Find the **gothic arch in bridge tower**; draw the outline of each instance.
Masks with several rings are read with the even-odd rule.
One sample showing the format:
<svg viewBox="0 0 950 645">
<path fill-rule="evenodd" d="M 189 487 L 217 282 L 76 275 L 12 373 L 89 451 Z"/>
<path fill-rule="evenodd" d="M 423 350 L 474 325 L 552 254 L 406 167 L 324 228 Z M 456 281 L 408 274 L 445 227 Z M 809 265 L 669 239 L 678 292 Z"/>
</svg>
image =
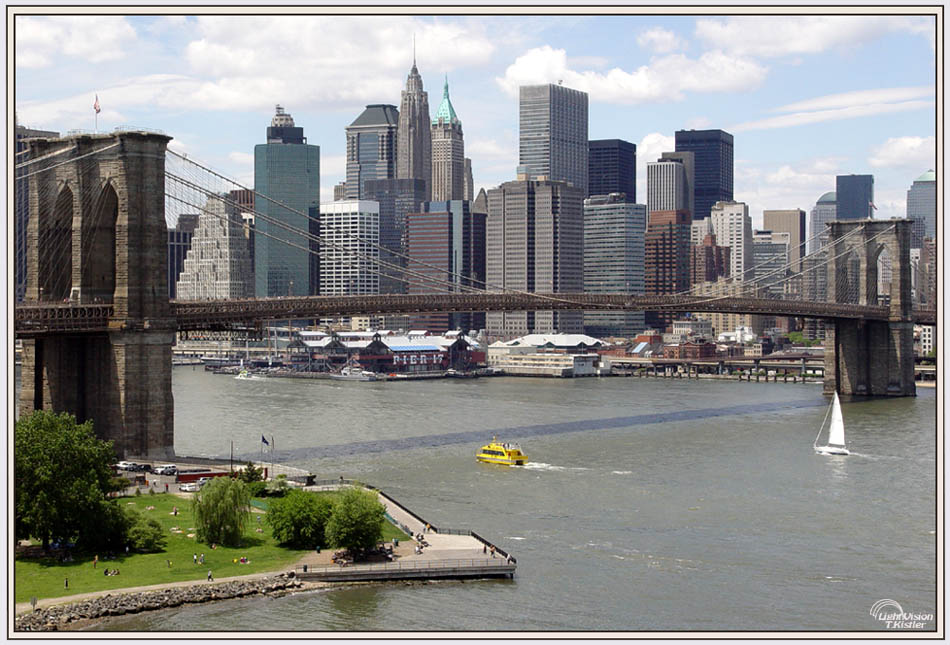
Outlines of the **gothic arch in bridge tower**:
<svg viewBox="0 0 950 645">
<path fill-rule="evenodd" d="M 38 230 L 38 258 L 37 274 L 40 300 L 60 301 L 69 297 L 72 284 L 73 236 L 72 232 L 74 203 L 73 193 L 68 186 L 64 185 L 58 194 L 49 214 L 41 219 Z"/>
<path fill-rule="evenodd" d="M 105 303 L 113 303 L 116 284 L 116 227 L 118 215 L 118 198 L 111 183 L 106 183 L 92 204 L 92 208 L 83 217 L 81 229 L 82 248 L 80 301 L 84 303 L 100 302 Z"/>
</svg>

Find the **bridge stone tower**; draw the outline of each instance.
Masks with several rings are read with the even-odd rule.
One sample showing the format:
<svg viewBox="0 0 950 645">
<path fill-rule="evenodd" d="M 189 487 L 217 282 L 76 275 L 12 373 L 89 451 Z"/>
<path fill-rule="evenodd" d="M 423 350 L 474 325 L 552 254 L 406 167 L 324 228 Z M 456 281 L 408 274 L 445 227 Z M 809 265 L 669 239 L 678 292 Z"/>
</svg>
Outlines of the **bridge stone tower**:
<svg viewBox="0 0 950 645">
<path fill-rule="evenodd" d="M 915 396 L 910 247 L 912 222 L 908 220 L 860 220 L 830 222 L 830 255 L 827 267 L 828 298 L 830 302 L 878 306 L 878 260 L 884 252 L 891 259 L 891 271 L 888 321 L 849 320 L 841 319 L 826 323 L 824 391 L 829 394 L 836 390 L 842 394 L 865 396 Z"/>
<path fill-rule="evenodd" d="M 173 455 L 173 403 L 171 381 L 171 352 L 176 326 L 167 295 L 167 230 L 164 216 L 165 150 L 170 137 L 146 132 L 122 132 L 113 134 L 30 140 L 30 160 L 54 155 L 48 163 L 38 163 L 30 185 L 30 217 L 27 235 L 27 302 L 112 303 L 113 311 L 107 333 L 66 335 L 24 340 L 20 414 L 42 409 L 74 413 L 80 421 L 92 419 L 97 437 L 113 440 L 119 457 L 167 458 Z"/>
</svg>

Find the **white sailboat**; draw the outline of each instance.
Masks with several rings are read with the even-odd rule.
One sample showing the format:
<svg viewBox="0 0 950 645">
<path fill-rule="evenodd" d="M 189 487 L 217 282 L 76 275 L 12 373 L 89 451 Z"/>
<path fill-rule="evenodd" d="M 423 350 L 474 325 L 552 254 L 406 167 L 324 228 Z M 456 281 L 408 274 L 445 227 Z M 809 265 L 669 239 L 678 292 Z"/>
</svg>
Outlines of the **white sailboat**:
<svg viewBox="0 0 950 645">
<path fill-rule="evenodd" d="M 850 451 L 846 447 L 843 419 L 838 395 L 835 391 L 829 411 L 831 418 L 829 429 L 828 444 L 823 446 L 818 446 L 818 440 L 824 427 L 824 421 L 815 440 L 814 445 L 815 452 L 822 455 L 833 455 L 842 456 L 849 455 Z M 826 421 L 828 416 L 826 413 Z"/>
</svg>

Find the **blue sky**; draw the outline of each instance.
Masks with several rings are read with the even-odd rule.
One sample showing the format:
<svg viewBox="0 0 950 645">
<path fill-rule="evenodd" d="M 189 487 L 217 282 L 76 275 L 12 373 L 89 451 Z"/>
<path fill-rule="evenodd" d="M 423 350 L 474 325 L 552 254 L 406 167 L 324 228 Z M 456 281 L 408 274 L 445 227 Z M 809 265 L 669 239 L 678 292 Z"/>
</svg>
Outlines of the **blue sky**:
<svg viewBox="0 0 950 645">
<path fill-rule="evenodd" d="M 94 129 L 94 96 L 100 99 L 99 131 L 127 125 L 159 129 L 174 137 L 171 146 L 252 187 L 254 144 L 262 143 L 276 104 L 282 105 L 304 129 L 309 143 L 321 146 L 321 200 L 331 201 L 333 185 L 344 179 L 344 128 L 370 103 L 398 103 L 412 59 L 412 35 L 432 114 L 440 102 L 444 75 L 448 75 L 452 101 L 462 122 L 476 186 L 490 188 L 515 177 L 518 130 L 517 85 L 560 81 L 590 94 L 590 138 L 623 138 L 638 145 L 638 201 L 645 201 L 645 164 L 672 147 L 676 129 L 722 128 L 735 135 L 735 200 L 748 202 L 756 225 L 763 209 L 801 208 L 809 212 L 820 195 L 834 188 L 835 174 L 874 174 L 877 217 L 904 216 L 907 190 L 918 175 L 935 166 L 935 19 L 919 16 L 348 16 L 31 16 L 15 18 L 15 105 L 21 125 L 50 130 Z"/>
</svg>

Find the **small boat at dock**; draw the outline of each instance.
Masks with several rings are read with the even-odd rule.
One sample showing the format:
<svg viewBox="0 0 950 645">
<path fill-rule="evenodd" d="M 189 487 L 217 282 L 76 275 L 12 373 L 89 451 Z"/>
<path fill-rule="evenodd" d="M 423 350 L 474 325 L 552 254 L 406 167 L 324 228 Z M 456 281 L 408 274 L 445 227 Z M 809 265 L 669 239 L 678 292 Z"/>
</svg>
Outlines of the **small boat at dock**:
<svg viewBox="0 0 950 645">
<path fill-rule="evenodd" d="M 523 465 L 529 460 L 523 452 L 518 444 L 509 442 L 499 442 L 495 436 L 491 441 L 479 449 L 476 454 L 476 460 L 481 462 L 505 465 Z"/>
</svg>

